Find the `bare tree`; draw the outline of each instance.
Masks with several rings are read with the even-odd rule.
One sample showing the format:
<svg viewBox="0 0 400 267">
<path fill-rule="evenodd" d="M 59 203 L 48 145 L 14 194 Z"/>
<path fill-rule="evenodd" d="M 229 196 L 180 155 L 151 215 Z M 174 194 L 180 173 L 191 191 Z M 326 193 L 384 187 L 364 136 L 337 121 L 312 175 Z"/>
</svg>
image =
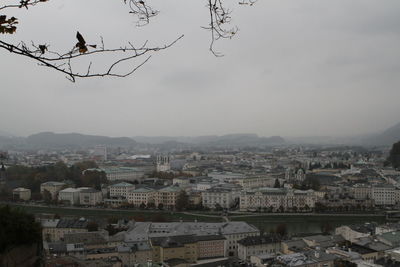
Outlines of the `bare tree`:
<svg viewBox="0 0 400 267">
<path fill-rule="evenodd" d="M 103 77 L 107 76 L 118 77 L 126 77 L 133 73 L 150 59 L 153 53 L 166 49 L 172 46 L 184 36 L 182 34 L 174 40 L 162 46 L 156 47 L 149 47 L 147 41 L 138 46 L 130 42 L 123 46 L 116 48 L 110 48 L 106 47 L 102 36 L 97 43 L 91 41 L 88 43 L 80 32 L 76 33 L 76 43 L 71 45 L 70 49 L 66 51 L 61 51 L 53 50 L 49 44 L 38 44 L 32 41 L 28 44 L 24 41 L 14 44 L 0 39 L 0 47 L 14 54 L 20 55 L 37 61 L 38 65 L 47 67 L 63 73 L 70 81 L 75 82 L 77 78 Z M 223 55 L 214 49 L 214 42 L 220 39 L 230 39 L 237 33 L 238 29 L 236 26 L 230 28 L 231 16 L 231 11 L 223 6 L 223 0 L 206 0 L 210 19 L 209 25 L 203 28 L 209 30 L 211 34 L 210 51 L 216 56 Z M 137 26 L 144 26 L 148 24 L 152 18 L 159 14 L 158 10 L 149 5 L 147 0 L 123 0 L 124 4 L 129 7 L 129 13 L 137 17 Z M 0 12 L 17 8 L 22 8 L 29 9 L 48 1 L 49 0 L 6 0 L 9 4 L 0 5 Z M 9 17 L 0 13 L 0 35 L 16 34 L 18 19 L 14 17 Z M 101 70 L 94 70 L 93 57 L 113 54 L 113 60 L 104 66 L 100 66 Z M 139 59 L 139 62 L 136 61 L 128 70 L 121 70 L 121 64 L 133 61 Z M 239 5 L 253 5 L 256 0 L 240 0 Z M 83 59 L 87 61 L 83 69 L 79 67 Z"/>
</svg>

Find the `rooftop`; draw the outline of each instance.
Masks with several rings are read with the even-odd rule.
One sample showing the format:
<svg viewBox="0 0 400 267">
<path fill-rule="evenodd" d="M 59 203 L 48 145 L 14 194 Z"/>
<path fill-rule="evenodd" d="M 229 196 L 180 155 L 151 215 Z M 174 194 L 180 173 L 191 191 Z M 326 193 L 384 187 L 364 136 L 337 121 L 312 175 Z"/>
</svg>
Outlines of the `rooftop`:
<svg viewBox="0 0 400 267">
<path fill-rule="evenodd" d="M 120 183 L 115 184 L 108 186 L 111 187 L 134 187 L 134 185 L 126 182 L 122 182 Z"/>
<path fill-rule="evenodd" d="M 244 246 L 252 246 L 265 244 L 276 243 L 280 243 L 280 239 L 276 236 L 275 235 L 272 235 L 268 236 L 250 236 L 238 241 L 238 243 Z"/>
</svg>

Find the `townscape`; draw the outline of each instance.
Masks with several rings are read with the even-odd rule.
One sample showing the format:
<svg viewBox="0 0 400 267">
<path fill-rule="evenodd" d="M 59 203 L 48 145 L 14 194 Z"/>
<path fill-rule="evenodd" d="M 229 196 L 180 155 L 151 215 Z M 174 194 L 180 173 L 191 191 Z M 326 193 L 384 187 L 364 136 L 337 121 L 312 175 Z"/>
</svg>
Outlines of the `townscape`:
<svg viewBox="0 0 400 267">
<path fill-rule="evenodd" d="M 2 153 L 1 180 L 1 200 L 11 208 L 21 208 L 33 214 L 41 227 L 41 239 L 46 266 L 70 265 L 127 266 L 398 266 L 400 259 L 400 229 L 398 208 L 400 204 L 400 172 L 393 167 L 387 148 L 365 148 L 358 146 L 316 145 L 293 145 L 282 143 L 261 147 L 181 147 L 177 145 L 167 148 L 162 145 L 136 145 L 132 147 L 98 145 L 77 149 L 72 148 L 32 150 L 8 150 Z M 314 228 L 300 227 L 307 225 L 307 219 L 318 215 L 319 224 Z M 294 227 L 289 222 L 294 218 L 300 218 L 299 227 Z M 275 222 L 264 222 L 275 217 Z"/>
<path fill-rule="evenodd" d="M 195 0 L 0 0 L 0 213 L 0 267 L 400 267 L 400 52 L 400 1 L 350 0 L 321 1 L 311 0 Z"/>
</svg>

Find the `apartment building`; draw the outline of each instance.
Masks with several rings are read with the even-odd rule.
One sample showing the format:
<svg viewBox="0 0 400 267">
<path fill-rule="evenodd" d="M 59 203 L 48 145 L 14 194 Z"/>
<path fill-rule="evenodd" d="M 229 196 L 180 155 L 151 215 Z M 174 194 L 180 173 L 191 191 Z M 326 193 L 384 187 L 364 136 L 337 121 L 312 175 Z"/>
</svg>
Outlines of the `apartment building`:
<svg viewBox="0 0 400 267">
<path fill-rule="evenodd" d="M 146 206 L 150 203 L 155 203 L 155 198 L 156 190 L 152 189 L 153 188 L 141 187 L 143 188 L 139 188 L 129 191 L 127 195 L 128 203 L 136 206 L 140 206 L 143 202 Z"/>
<path fill-rule="evenodd" d="M 71 205 L 75 205 L 80 204 L 80 191 L 83 189 L 89 189 L 87 188 L 67 188 L 60 191 L 59 190 L 58 196 L 58 200 L 62 202 L 68 203 Z"/>
<path fill-rule="evenodd" d="M 202 203 L 204 207 L 212 208 L 213 209 L 219 206 L 220 207 L 227 209 L 231 208 L 236 202 L 239 198 L 239 194 L 237 191 L 233 191 L 229 189 L 219 188 L 212 188 L 202 192 L 201 191 L 202 199 Z"/>
<path fill-rule="evenodd" d="M 240 178 L 233 182 L 241 186 L 244 190 L 255 188 L 269 187 L 273 187 L 275 182 L 275 178 L 268 176 L 252 176 L 248 177 Z"/>
<path fill-rule="evenodd" d="M 91 188 L 87 188 L 85 189 L 80 190 L 79 195 L 79 201 L 80 205 L 91 206 L 95 206 L 103 202 L 102 192 L 98 190 Z"/>
<path fill-rule="evenodd" d="M 122 182 L 120 183 L 114 184 L 109 186 L 109 193 L 111 198 L 116 197 L 121 197 L 128 198 L 128 194 L 131 190 L 135 189 L 135 185 L 126 182 Z"/>
<path fill-rule="evenodd" d="M 40 186 L 40 192 L 43 196 L 44 191 L 48 191 L 50 194 L 53 200 L 57 199 L 58 193 L 61 190 L 66 187 L 66 184 L 62 182 L 49 181 L 49 182 L 42 183 Z"/>
<path fill-rule="evenodd" d="M 42 232 L 43 240 L 50 242 L 54 242 L 59 241 L 64 239 L 64 235 L 70 233 L 81 233 L 88 232 L 87 225 L 88 221 L 84 218 L 76 219 L 64 218 L 62 219 L 56 219 L 42 220 L 41 222 L 42 228 Z"/>
<path fill-rule="evenodd" d="M 352 188 L 354 196 L 356 199 L 360 199 L 362 200 L 372 198 L 372 188 L 370 185 L 362 184 L 357 184 L 352 187 Z"/>
<path fill-rule="evenodd" d="M 30 189 L 19 187 L 21 188 L 16 188 L 12 190 L 13 199 L 16 200 L 23 200 L 25 201 L 30 200 L 31 196 L 31 191 Z"/>
<path fill-rule="evenodd" d="M 96 168 L 88 169 L 84 170 L 84 174 L 87 171 L 94 171 L 105 172 L 108 181 L 121 181 L 140 182 L 144 176 L 144 171 L 140 169 L 131 167 L 107 167 L 105 168 Z"/>
<path fill-rule="evenodd" d="M 262 209 L 267 208 L 273 211 L 277 211 L 279 210 L 283 211 L 288 210 L 308 210 L 314 208 L 317 198 L 313 190 L 296 190 L 284 188 L 261 188 L 259 189 L 249 190 L 241 192 L 240 197 L 240 210 L 245 211 L 249 210 Z"/>
<path fill-rule="evenodd" d="M 153 260 L 156 262 L 164 262 L 173 259 L 179 259 L 184 260 L 190 263 L 196 262 L 198 258 L 198 254 L 197 243 L 196 239 L 191 236 L 183 235 L 183 236 L 154 237 L 150 239 L 153 250 Z"/>
<path fill-rule="evenodd" d="M 171 185 L 173 186 L 164 187 L 156 191 L 155 198 L 155 203 L 157 207 L 161 202 L 165 206 L 163 207 L 169 208 L 171 209 L 175 207 L 177 200 L 179 195 L 182 190 L 179 187 Z"/>
<path fill-rule="evenodd" d="M 372 187 L 371 193 L 371 197 L 374 201 L 376 206 L 377 205 L 385 206 L 388 205 L 395 205 L 397 197 L 396 192 L 397 191 L 395 187 L 390 185 L 382 185 L 380 186 L 376 186 Z"/>
<path fill-rule="evenodd" d="M 281 246 L 281 240 L 274 235 L 269 236 L 255 236 L 247 237 L 239 241 L 238 242 L 238 258 L 245 261 L 250 259 L 250 257 L 254 255 L 267 254 L 275 254 L 280 252 Z"/>
</svg>

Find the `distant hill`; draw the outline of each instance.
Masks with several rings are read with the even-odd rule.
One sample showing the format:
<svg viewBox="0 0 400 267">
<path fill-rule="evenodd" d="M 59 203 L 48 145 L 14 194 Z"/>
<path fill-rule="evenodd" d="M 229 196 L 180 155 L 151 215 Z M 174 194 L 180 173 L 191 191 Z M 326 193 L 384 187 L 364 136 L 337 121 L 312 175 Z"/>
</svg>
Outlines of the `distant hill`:
<svg viewBox="0 0 400 267">
<path fill-rule="evenodd" d="M 3 148 L 13 148 L 17 146 L 23 145 L 25 142 L 25 138 L 21 137 L 5 136 L 0 135 L 0 149 Z"/>
<path fill-rule="evenodd" d="M 76 133 L 62 133 L 62 134 L 50 132 L 44 132 L 32 135 L 31 135 L 26 138 L 26 145 L 30 147 L 43 148 L 53 148 L 74 147 L 78 148 L 87 147 L 93 147 L 97 145 L 104 145 L 114 147 L 120 146 L 127 147 L 131 147 L 137 145 L 136 141 L 130 138 L 126 137 L 111 137 L 91 135 L 87 135 Z"/>
<path fill-rule="evenodd" d="M 400 123 L 397 124 L 379 133 L 370 135 L 371 136 L 366 137 L 361 140 L 362 144 L 367 145 L 372 145 L 376 146 L 381 145 L 391 145 L 396 142 L 400 141 Z"/>
<path fill-rule="evenodd" d="M 285 141 L 282 137 L 278 136 L 266 137 L 260 137 L 255 134 L 230 134 L 228 135 L 219 136 L 213 135 L 206 136 L 188 137 L 183 136 L 171 137 L 162 136 L 150 137 L 140 136 L 132 137 L 137 141 L 143 143 L 154 144 L 158 144 L 169 143 L 174 142 L 184 144 L 198 145 L 211 146 L 255 146 L 276 145 L 285 143 Z"/>
</svg>

